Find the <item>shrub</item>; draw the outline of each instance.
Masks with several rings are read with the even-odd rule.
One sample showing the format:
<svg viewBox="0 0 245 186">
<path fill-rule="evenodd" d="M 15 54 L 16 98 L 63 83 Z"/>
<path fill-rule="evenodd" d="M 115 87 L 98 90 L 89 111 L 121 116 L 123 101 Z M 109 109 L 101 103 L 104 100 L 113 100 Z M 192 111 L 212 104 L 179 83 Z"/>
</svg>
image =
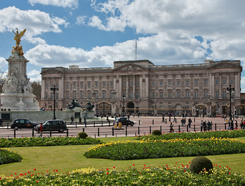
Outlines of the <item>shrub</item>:
<svg viewBox="0 0 245 186">
<path fill-rule="evenodd" d="M 84 132 L 79 132 L 81 133 L 78 133 L 77 137 L 83 138 L 83 139 L 87 138 L 88 135 Z"/>
<path fill-rule="evenodd" d="M 202 156 L 198 156 L 194 158 L 191 162 L 190 167 L 190 171 L 194 173 L 198 174 L 205 169 L 206 169 L 206 171 L 212 170 L 213 169 L 213 165 L 211 161 L 212 160 L 210 160 L 207 158 Z"/>
<path fill-rule="evenodd" d="M 10 149 L 0 149 L 0 165 L 2 164 L 6 164 L 14 162 L 21 162 L 22 157 L 18 154 L 14 152 L 9 150 Z"/>
<path fill-rule="evenodd" d="M 151 133 L 154 135 L 161 135 L 161 131 L 159 130 L 155 130 Z"/>
</svg>

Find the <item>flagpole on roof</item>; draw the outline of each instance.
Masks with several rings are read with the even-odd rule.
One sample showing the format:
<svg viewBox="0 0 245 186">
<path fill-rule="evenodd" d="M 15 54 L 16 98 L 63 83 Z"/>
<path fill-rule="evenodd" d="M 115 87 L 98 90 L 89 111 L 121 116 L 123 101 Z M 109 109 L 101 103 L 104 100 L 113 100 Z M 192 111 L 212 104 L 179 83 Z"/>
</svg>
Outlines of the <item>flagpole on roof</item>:
<svg viewBox="0 0 245 186">
<path fill-rule="evenodd" d="M 137 60 L 137 39 L 135 39 L 135 60 Z"/>
</svg>

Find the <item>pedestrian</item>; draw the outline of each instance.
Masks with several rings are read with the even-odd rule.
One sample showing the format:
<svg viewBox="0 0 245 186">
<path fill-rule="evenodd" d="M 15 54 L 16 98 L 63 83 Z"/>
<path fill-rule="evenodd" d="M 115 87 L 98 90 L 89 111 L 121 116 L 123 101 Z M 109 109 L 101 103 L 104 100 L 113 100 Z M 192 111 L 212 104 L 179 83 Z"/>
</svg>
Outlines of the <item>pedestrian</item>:
<svg viewBox="0 0 245 186">
<path fill-rule="evenodd" d="M 202 133 L 203 125 L 203 120 L 201 120 L 201 131 Z"/>
<path fill-rule="evenodd" d="M 164 115 L 162 115 L 162 122 L 164 122 Z"/>
<path fill-rule="evenodd" d="M 0 118 L 0 126 L 2 126 L 2 118 Z"/>
<path fill-rule="evenodd" d="M 243 122 L 243 126 L 242 124 L 244 130 L 245 128 L 245 119 Z"/>
<path fill-rule="evenodd" d="M 243 126 L 243 120 L 241 120 L 240 127 L 242 130 Z"/>
<path fill-rule="evenodd" d="M 182 118 L 181 121 L 182 127 L 184 127 L 184 118 Z"/>
<path fill-rule="evenodd" d="M 170 124 L 170 132 L 174 132 L 174 131 L 173 127 L 174 125 L 171 121 Z"/>
<path fill-rule="evenodd" d="M 40 130 L 39 128 L 40 133 L 40 137 L 42 137 L 43 127 L 41 122 L 40 126 Z"/>
<path fill-rule="evenodd" d="M 212 129 L 213 124 L 211 120 L 210 124 L 211 122 L 210 127 L 211 131 Z"/>
<path fill-rule="evenodd" d="M 79 117 L 79 124 L 81 124 L 82 120 L 80 116 Z"/>
<path fill-rule="evenodd" d="M 205 132 L 207 129 L 207 125 L 206 120 L 203 122 L 203 127 Z"/>
<path fill-rule="evenodd" d="M 84 124 L 86 124 L 86 116 L 84 116 Z"/>
<path fill-rule="evenodd" d="M 190 117 L 188 120 L 189 125 L 188 123 L 189 127 L 190 129 L 191 127 L 191 125 L 192 121 Z"/>
<path fill-rule="evenodd" d="M 238 124 L 236 119 L 235 122 L 235 129 L 238 129 Z"/>
<path fill-rule="evenodd" d="M 209 120 L 207 123 L 207 126 L 208 132 L 211 128 L 211 124 Z"/>
</svg>

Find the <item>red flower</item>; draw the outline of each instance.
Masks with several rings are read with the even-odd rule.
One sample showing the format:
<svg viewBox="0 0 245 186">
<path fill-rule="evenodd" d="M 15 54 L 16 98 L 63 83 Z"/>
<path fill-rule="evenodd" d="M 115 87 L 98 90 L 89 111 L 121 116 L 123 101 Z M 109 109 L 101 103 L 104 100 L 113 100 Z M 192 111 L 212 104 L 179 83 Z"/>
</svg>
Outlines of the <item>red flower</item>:
<svg viewBox="0 0 245 186">
<path fill-rule="evenodd" d="M 0 179 L 1 181 L 1 176 Z"/>
<path fill-rule="evenodd" d="M 53 170 L 54 172 L 56 171 L 54 170 Z"/>
<path fill-rule="evenodd" d="M 191 163 L 190 161 L 189 163 Z"/>
<path fill-rule="evenodd" d="M 48 169 L 47 172 L 49 172 Z"/>
<path fill-rule="evenodd" d="M 144 166 L 146 166 L 145 164 Z"/>
<path fill-rule="evenodd" d="M 132 165 L 135 166 L 135 164 Z"/>
<path fill-rule="evenodd" d="M 70 172 L 66 173 L 69 174 L 69 173 Z"/>
<path fill-rule="evenodd" d="M 37 180 L 36 182 L 38 183 L 40 181 Z"/>
<path fill-rule="evenodd" d="M 36 171 L 36 168 L 34 168 L 34 171 Z"/>
<path fill-rule="evenodd" d="M 176 171 L 175 172 L 176 174 Z"/>
<path fill-rule="evenodd" d="M 55 171 L 58 172 L 58 170 Z"/>
<path fill-rule="evenodd" d="M 108 169 L 109 168 L 105 169 L 108 170 Z"/>
<path fill-rule="evenodd" d="M 167 170 L 169 170 L 169 167 L 167 167 Z"/>
<path fill-rule="evenodd" d="M 15 172 L 15 174 L 16 174 L 16 173 Z"/>
<path fill-rule="evenodd" d="M 25 175 L 27 174 L 26 172 Z"/>
<path fill-rule="evenodd" d="M 115 166 L 112 168 L 115 169 Z"/>
<path fill-rule="evenodd" d="M 175 162 L 176 164 L 178 163 L 176 162 Z"/>
<path fill-rule="evenodd" d="M 141 172 L 140 173 L 141 175 Z"/>
<path fill-rule="evenodd" d="M 229 174 L 231 174 L 230 171 Z"/>
<path fill-rule="evenodd" d="M 109 173 L 110 172 L 107 172 L 107 176 Z"/>
<path fill-rule="evenodd" d="M 228 169 L 231 170 L 231 168 Z"/>
<path fill-rule="evenodd" d="M 228 169 L 228 166 L 227 167 Z"/>
<path fill-rule="evenodd" d="M 220 168 L 222 167 L 220 166 L 219 166 Z"/>
<path fill-rule="evenodd" d="M 167 163 L 166 166 L 168 166 Z"/>
<path fill-rule="evenodd" d="M 186 170 L 183 171 L 186 172 Z"/>
</svg>

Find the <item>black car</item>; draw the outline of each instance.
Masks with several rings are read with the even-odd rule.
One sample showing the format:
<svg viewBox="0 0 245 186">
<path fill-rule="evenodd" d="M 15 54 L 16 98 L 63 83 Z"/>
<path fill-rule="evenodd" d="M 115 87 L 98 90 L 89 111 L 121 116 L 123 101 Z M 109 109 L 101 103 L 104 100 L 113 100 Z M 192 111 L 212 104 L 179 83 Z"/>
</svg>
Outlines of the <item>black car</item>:
<svg viewBox="0 0 245 186">
<path fill-rule="evenodd" d="M 49 120 L 45 122 L 42 126 L 43 131 L 51 131 L 49 130 L 55 131 L 62 132 L 67 129 L 65 122 L 62 120 L 58 120 L 58 119 L 56 120 Z M 40 132 L 40 125 L 36 126 L 35 130 L 39 132 Z"/>
<path fill-rule="evenodd" d="M 12 130 L 14 127 L 14 129 L 27 128 L 35 128 L 38 124 L 39 123 L 34 123 L 28 119 L 15 119 L 11 125 Z"/>
<path fill-rule="evenodd" d="M 119 117 L 115 119 L 114 124 L 115 124 L 119 125 L 117 124 L 122 123 L 122 125 L 127 125 L 125 126 L 131 125 L 132 126 L 136 123 L 132 121 L 125 117 Z"/>
</svg>

